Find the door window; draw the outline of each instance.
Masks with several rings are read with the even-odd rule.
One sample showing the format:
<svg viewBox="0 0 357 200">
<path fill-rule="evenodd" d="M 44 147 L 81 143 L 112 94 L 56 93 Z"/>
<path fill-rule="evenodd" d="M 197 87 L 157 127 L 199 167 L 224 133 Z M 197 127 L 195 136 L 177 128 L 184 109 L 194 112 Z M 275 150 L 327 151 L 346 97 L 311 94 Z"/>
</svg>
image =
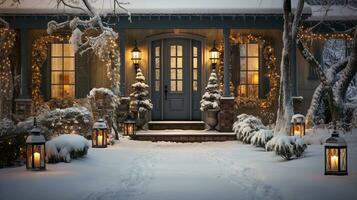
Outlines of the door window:
<svg viewBox="0 0 357 200">
<path fill-rule="evenodd" d="M 183 90 L 183 49 L 182 45 L 171 45 L 170 48 L 170 91 L 173 92 L 182 92 Z"/>
</svg>

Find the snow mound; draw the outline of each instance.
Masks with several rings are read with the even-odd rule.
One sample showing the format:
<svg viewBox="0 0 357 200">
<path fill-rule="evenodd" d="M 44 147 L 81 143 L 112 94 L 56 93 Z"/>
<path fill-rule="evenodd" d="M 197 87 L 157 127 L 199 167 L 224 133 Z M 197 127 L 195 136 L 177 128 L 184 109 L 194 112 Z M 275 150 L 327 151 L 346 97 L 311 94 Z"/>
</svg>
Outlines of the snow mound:
<svg viewBox="0 0 357 200">
<path fill-rule="evenodd" d="M 292 116 L 291 123 L 297 122 L 295 123 L 304 123 L 305 121 L 305 116 L 301 114 L 295 114 Z"/>
<path fill-rule="evenodd" d="M 283 135 L 279 136 L 276 136 L 271 139 L 266 145 L 266 150 L 269 151 L 275 151 L 276 154 L 282 157 L 287 160 L 291 160 L 295 155 L 296 158 L 301 157 L 307 146 L 302 138 L 295 136 L 288 136 Z"/>
<path fill-rule="evenodd" d="M 50 163 L 65 162 L 71 162 L 71 159 L 75 159 L 81 157 L 82 157 L 87 154 L 87 151 L 89 147 L 89 143 L 87 139 L 86 140 L 83 136 L 72 134 L 68 134 L 66 135 L 62 135 L 55 138 L 47 142 L 46 143 L 46 161 Z"/>
</svg>

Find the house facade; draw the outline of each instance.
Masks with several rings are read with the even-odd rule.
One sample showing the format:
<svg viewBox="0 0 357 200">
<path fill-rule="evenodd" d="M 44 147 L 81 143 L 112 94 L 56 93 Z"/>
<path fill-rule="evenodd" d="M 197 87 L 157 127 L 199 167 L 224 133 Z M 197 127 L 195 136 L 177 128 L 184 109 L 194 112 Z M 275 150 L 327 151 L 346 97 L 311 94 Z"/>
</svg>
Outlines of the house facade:
<svg viewBox="0 0 357 200">
<path fill-rule="evenodd" d="M 128 8 L 132 8 L 131 23 L 126 14 L 107 14 L 103 21 L 113 25 L 113 29 L 119 33 L 118 46 L 120 53 L 120 88 L 121 96 L 130 96 L 131 86 L 135 80 L 135 67 L 132 61 L 132 51 L 136 44 L 141 53 L 140 68 L 146 78 L 154 108 L 148 117 L 153 121 L 169 120 L 198 121 L 204 119 L 199 103 L 212 69 L 210 50 L 215 46 L 220 52 L 221 58 L 216 66 L 223 97 L 229 99 L 227 112 L 244 113 L 254 114 L 268 120 L 262 112 L 276 113 L 279 68 L 281 59 L 283 26 L 282 1 L 253 1 L 244 5 L 239 5 L 233 1 L 227 0 L 206 6 L 203 2 L 184 7 L 180 3 L 176 10 L 173 2 L 163 7 L 159 5 L 149 5 L 143 1 L 132 1 Z M 41 68 L 41 83 L 40 92 L 45 101 L 55 98 L 71 97 L 84 99 L 92 88 L 106 87 L 110 89 L 110 82 L 106 74 L 105 63 L 99 59 L 91 51 L 79 56 L 66 39 L 46 44 L 47 57 Z M 17 33 L 16 48 L 13 58 L 14 74 L 20 74 L 20 89 L 17 99 L 17 110 L 28 110 L 27 104 L 32 100 L 33 60 L 34 43 L 47 35 L 47 23 L 52 20 L 63 21 L 72 16 L 71 12 L 60 12 L 55 8 L 48 8 L 48 5 L 40 5 L 36 9 L 26 3 L 17 8 L 0 8 L 1 15 Z M 299 112 L 305 114 L 318 81 L 310 78 L 311 74 L 310 67 L 298 52 L 293 55 L 293 72 L 291 79 L 294 96 L 303 96 Z M 311 9 L 305 5 L 303 18 L 311 17 Z M 65 38 L 69 33 L 69 29 L 55 34 Z M 257 105 L 249 106 L 251 102 L 258 102 Z M 145 4 L 135 8 L 139 3 Z M 319 47 L 314 53 L 319 53 Z"/>
</svg>

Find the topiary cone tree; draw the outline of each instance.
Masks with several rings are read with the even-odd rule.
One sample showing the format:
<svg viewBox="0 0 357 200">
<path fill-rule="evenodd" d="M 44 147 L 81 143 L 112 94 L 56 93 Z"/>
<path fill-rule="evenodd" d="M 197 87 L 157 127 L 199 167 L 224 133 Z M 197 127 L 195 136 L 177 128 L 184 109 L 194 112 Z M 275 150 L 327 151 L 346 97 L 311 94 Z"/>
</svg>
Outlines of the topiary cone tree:
<svg viewBox="0 0 357 200">
<path fill-rule="evenodd" d="M 201 105 L 200 110 L 206 112 L 206 124 L 211 128 L 209 129 L 214 129 L 217 124 L 217 114 L 220 109 L 219 103 L 221 96 L 219 90 L 219 86 L 216 73 L 214 69 L 213 69 L 210 75 L 210 77 L 207 85 L 205 89 L 205 92 L 200 102 Z"/>
<path fill-rule="evenodd" d="M 136 81 L 132 86 L 133 91 L 130 95 L 131 98 L 130 107 L 132 111 L 136 115 L 137 119 L 137 126 L 140 130 L 146 127 L 148 119 L 147 120 L 147 115 L 146 115 L 148 111 L 152 110 L 153 106 L 149 97 L 149 93 L 148 89 L 149 87 L 145 82 L 145 78 L 140 68 L 137 70 L 136 77 Z"/>
</svg>

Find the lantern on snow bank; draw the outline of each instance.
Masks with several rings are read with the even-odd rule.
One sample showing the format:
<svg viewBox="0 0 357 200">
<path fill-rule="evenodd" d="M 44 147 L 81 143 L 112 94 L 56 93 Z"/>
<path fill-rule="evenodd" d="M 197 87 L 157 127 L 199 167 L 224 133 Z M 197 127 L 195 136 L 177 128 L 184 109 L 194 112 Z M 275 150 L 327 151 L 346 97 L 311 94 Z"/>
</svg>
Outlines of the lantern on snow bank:
<svg viewBox="0 0 357 200">
<path fill-rule="evenodd" d="M 347 144 L 345 140 L 341 137 L 339 137 L 339 134 L 335 131 L 334 130 L 331 137 L 326 140 L 325 145 L 325 175 L 346 175 L 348 174 L 347 169 Z"/>
<path fill-rule="evenodd" d="M 305 117 L 303 115 L 299 114 L 295 114 L 292 118 L 291 120 L 291 124 L 290 135 L 292 136 L 296 136 L 303 137 L 305 134 Z"/>
<path fill-rule="evenodd" d="M 26 142 L 26 168 L 30 170 L 38 171 L 47 169 L 46 168 L 45 159 L 45 139 L 43 135 L 41 135 L 41 129 L 37 126 L 36 121 L 36 117 L 34 120 L 34 125 L 33 129 L 28 132 L 31 134 L 27 137 Z"/>
<path fill-rule="evenodd" d="M 131 136 L 135 135 L 136 129 L 136 121 L 132 118 L 134 117 L 129 116 L 124 122 L 123 125 L 123 134 L 127 136 Z"/>
<path fill-rule="evenodd" d="M 107 146 L 107 139 L 109 134 L 109 130 L 107 125 L 104 119 L 99 119 L 94 123 L 92 133 L 92 147 L 97 148 L 106 148 Z"/>
</svg>

